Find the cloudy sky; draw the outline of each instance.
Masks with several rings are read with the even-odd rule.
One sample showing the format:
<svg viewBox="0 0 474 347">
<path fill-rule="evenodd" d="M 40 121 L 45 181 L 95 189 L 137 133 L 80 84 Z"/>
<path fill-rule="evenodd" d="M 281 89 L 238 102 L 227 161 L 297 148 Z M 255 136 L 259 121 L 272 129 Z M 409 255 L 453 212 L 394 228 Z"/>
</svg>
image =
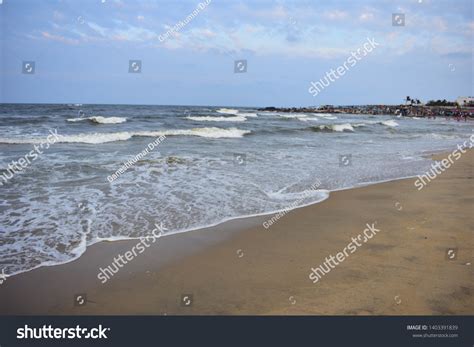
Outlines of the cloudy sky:
<svg viewBox="0 0 474 347">
<path fill-rule="evenodd" d="M 212 0 L 205 6 L 198 7 L 198 0 L 0 0 L 0 102 L 159 104 L 170 105 L 293 106 L 336 104 L 400 103 L 408 95 L 423 100 L 444 98 L 449 99 L 473 94 L 473 41 L 474 25 L 472 0 L 360 0 L 356 1 Z M 366 42 L 369 37 L 380 43 L 373 51 L 315 97 L 307 92 L 310 84 L 344 63 L 349 56 Z M 234 61 L 247 59 L 247 73 L 234 73 Z M 141 60 L 141 73 L 129 73 L 129 60 Z M 23 61 L 34 61 L 34 74 L 21 73 Z M 393 25 L 392 13 L 405 14 L 405 25 Z M 180 22 L 186 24 L 171 35 L 165 35 Z"/>
</svg>

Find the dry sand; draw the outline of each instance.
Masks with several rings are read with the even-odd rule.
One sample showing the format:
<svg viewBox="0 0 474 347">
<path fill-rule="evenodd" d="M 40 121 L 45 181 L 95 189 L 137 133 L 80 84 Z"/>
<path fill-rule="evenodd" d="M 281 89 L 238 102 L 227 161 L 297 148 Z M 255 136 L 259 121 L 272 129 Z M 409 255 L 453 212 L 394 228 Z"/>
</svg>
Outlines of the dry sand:
<svg viewBox="0 0 474 347">
<path fill-rule="evenodd" d="M 136 258 L 104 285 L 97 278 L 98 268 L 108 266 L 115 256 L 132 248 L 136 241 L 105 242 L 91 246 L 79 260 L 63 265 L 42 268 L 9 278 L 0 287 L 0 314 L 277 314 L 330 315 L 431 315 L 474 314 L 472 263 L 474 187 L 473 174 L 474 151 L 469 151 L 449 169 L 420 191 L 415 188 L 413 178 L 331 193 L 330 198 L 321 203 L 291 211 L 267 230 L 260 223 L 272 216 L 237 220 L 204 230 L 165 237 Z M 370 223 L 375 222 L 380 232 L 327 274 L 315 285 L 308 278 L 311 268 L 322 264 L 325 257 L 340 251 Z M 74 307 L 73 298 L 76 293 L 86 293 L 89 301 L 84 307 Z M 192 294 L 193 304 L 185 307 L 181 302 L 182 294 Z M 456 258 L 452 260 L 446 258 L 447 248 L 457 248 Z M 438 155 L 439 160 L 447 155 Z"/>
</svg>

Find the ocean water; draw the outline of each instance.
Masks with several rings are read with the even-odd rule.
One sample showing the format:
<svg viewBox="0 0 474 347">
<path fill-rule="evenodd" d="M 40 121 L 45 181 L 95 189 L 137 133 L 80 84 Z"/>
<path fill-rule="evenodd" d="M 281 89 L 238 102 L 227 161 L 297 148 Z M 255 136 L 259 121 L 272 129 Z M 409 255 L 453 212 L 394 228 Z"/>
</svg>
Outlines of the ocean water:
<svg viewBox="0 0 474 347">
<path fill-rule="evenodd" d="M 5 182 L 0 178 L 0 266 L 8 276 L 43 266 L 63 263 L 78 258 L 89 245 L 99 241 L 138 238 L 151 232 L 154 223 L 162 224 L 171 233 L 194 230 L 230 219 L 279 211 L 295 205 L 305 205 L 325 200 L 331 191 L 417 175 L 429 169 L 430 161 L 422 156 L 437 151 L 452 150 L 472 135 L 473 124 L 444 119 L 428 120 L 365 115 L 289 114 L 274 112 L 261 112 L 256 109 L 178 106 L 86 105 L 21 105 L 1 104 L 0 109 L 0 175 L 7 174 L 7 165 L 27 154 L 53 131 L 57 131 L 59 139 L 25 169 Z M 163 134 L 165 140 L 111 183 L 107 178 Z M 309 189 L 316 182 L 321 182 L 318 190 Z"/>
</svg>

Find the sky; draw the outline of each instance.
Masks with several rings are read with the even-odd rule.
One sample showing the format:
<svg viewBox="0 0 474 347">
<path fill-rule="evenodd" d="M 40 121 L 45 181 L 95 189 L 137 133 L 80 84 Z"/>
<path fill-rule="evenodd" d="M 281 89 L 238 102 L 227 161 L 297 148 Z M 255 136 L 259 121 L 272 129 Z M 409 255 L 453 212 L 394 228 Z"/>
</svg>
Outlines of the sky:
<svg viewBox="0 0 474 347">
<path fill-rule="evenodd" d="M 0 0 L 0 103 L 66 103 L 246 106 L 299 106 L 377 104 L 400 104 L 408 96 L 424 101 L 473 95 L 473 43 L 474 25 L 472 0 L 360 0 L 356 1 L 288 0 L 181 0 Z M 322 78 L 331 70 L 343 65 L 369 38 L 379 44 L 315 96 L 308 92 L 311 82 Z M 245 60 L 243 72 L 235 70 L 236 60 Z M 26 62 L 34 62 L 34 70 L 24 70 Z M 138 61 L 138 73 L 133 72 L 131 60 Z"/>
</svg>

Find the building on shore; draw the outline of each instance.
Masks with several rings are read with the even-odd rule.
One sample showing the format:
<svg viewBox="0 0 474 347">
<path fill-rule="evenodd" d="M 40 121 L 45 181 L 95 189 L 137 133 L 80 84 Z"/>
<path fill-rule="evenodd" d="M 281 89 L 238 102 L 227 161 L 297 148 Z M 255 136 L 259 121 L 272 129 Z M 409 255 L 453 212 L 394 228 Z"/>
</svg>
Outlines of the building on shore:
<svg viewBox="0 0 474 347">
<path fill-rule="evenodd" d="M 474 104 L 474 97 L 470 96 L 466 96 L 468 97 L 459 97 L 456 99 L 456 103 L 460 106 L 468 106 L 470 104 Z"/>
</svg>

